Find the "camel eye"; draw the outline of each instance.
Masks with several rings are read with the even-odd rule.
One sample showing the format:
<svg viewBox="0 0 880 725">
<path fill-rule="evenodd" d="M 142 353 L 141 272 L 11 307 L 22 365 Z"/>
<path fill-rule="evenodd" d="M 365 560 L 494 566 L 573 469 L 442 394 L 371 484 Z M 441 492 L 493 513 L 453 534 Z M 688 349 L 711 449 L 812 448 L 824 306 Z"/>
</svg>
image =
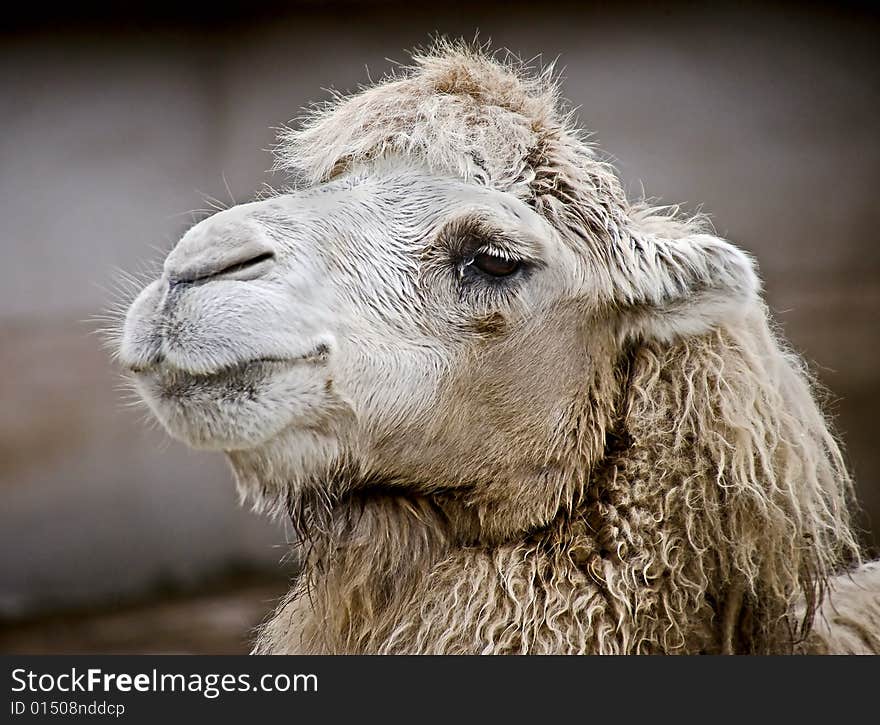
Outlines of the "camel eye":
<svg viewBox="0 0 880 725">
<path fill-rule="evenodd" d="M 494 277 L 507 277 L 517 272 L 521 266 L 521 262 L 518 260 L 506 258 L 483 252 L 474 255 L 473 260 L 473 265 L 482 272 L 487 275 Z"/>
</svg>

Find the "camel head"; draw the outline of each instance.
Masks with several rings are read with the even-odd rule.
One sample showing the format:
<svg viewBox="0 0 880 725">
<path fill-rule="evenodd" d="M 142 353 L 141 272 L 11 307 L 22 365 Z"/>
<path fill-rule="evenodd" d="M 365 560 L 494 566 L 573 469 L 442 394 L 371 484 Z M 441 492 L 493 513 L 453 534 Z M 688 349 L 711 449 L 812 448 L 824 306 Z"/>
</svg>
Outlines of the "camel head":
<svg viewBox="0 0 880 725">
<path fill-rule="evenodd" d="M 280 139 L 279 166 L 294 178 L 291 190 L 217 213 L 192 227 L 167 256 L 161 276 L 145 287 L 127 311 L 118 354 L 150 409 L 171 435 L 193 446 L 226 451 L 242 488 L 267 508 L 294 508 L 309 500 L 337 501 L 374 490 L 435 498 L 467 538 L 500 540 L 540 527 L 577 499 L 591 475 L 632 432 L 622 421 L 634 405 L 627 387 L 639 350 L 649 348 L 658 356 L 684 342 L 765 318 L 752 259 L 692 221 L 627 202 L 616 176 L 572 126 L 548 74 L 530 77 L 520 69 L 467 50 L 445 47 L 422 57 L 399 75 L 319 110 Z"/>
</svg>

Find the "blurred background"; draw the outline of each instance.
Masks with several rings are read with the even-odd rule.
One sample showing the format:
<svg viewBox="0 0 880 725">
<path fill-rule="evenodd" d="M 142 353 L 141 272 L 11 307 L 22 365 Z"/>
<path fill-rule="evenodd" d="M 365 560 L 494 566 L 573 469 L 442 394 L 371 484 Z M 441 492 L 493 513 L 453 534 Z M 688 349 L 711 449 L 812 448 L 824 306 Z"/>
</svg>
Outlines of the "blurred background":
<svg viewBox="0 0 880 725">
<path fill-rule="evenodd" d="M 438 34 L 475 37 L 546 62 L 559 57 L 565 93 L 604 150 L 613 157 L 629 190 L 708 212 L 718 231 L 757 256 L 775 319 L 831 392 L 830 406 L 858 483 L 868 546 L 880 526 L 880 448 L 875 430 L 880 404 L 880 203 L 880 61 L 878 23 L 868 4 L 848 3 L 832 9 L 802 5 L 689 5 L 445 2 L 441 11 L 406 2 L 363 1 L 262 3 L 256 15 L 240 6 L 136 6 L 119 13 L 55 8 L 51 20 L 25 8 L 0 19 L 0 633 L 0 652 L 244 652 L 252 629 L 289 585 L 285 528 L 240 508 L 223 455 L 193 452 L 170 440 L 131 406 L 89 320 L 113 303 L 121 269 L 135 273 L 148 269 L 216 198 L 222 205 L 249 200 L 267 183 L 284 184 L 269 174 L 273 128 L 292 120 L 304 104 L 381 76 L 411 48 Z"/>
</svg>

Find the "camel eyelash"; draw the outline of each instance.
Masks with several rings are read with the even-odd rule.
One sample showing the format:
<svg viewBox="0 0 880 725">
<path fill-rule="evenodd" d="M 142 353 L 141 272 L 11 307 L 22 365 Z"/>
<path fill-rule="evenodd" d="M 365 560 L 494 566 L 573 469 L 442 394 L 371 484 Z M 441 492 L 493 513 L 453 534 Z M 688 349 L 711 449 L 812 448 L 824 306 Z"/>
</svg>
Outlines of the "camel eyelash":
<svg viewBox="0 0 880 725">
<path fill-rule="evenodd" d="M 476 248 L 471 256 L 471 260 L 476 256 L 482 254 L 491 256 L 506 260 L 524 261 L 520 255 L 506 246 L 499 244 L 495 244 L 490 242 Z"/>
<path fill-rule="evenodd" d="M 472 227 L 462 233 L 456 234 L 450 239 L 447 244 L 451 257 L 460 264 L 472 262 L 473 258 L 481 254 L 489 255 L 507 260 L 518 260 L 525 263 L 529 260 L 519 251 L 518 246 L 514 241 L 500 231 L 482 227 L 477 230 Z"/>
<path fill-rule="evenodd" d="M 450 245 L 450 250 L 460 258 L 468 258 L 480 253 L 487 253 L 507 259 L 523 258 L 516 242 L 506 234 L 498 230 L 483 226 L 476 229 L 472 227 L 463 233 L 456 235 L 454 240 Z"/>
</svg>

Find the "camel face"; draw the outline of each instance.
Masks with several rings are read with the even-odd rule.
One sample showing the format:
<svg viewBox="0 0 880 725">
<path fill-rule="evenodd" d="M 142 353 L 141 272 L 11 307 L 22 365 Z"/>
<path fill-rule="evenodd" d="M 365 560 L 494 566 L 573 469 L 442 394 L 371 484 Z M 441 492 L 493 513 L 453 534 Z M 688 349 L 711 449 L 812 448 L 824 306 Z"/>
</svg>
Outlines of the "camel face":
<svg viewBox="0 0 880 725">
<path fill-rule="evenodd" d="M 407 465 L 432 452 L 439 467 L 451 445 L 461 451 L 477 446 L 500 451 L 515 444 L 513 431 L 486 418 L 486 410 L 499 414 L 504 399 L 506 419 L 534 420 L 534 396 L 511 395 L 523 372 L 567 364 L 564 349 L 573 349 L 574 326 L 565 337 L 559 333 L 566 300 L 575 300 L 586 281 L 582 263 L 540 216 L 514 196 L 455 179 L 442 177 L 402 161 L 389 160 L 311 188 L 220 212 L 191 228 L 166 258 L 162 276 L 145 288 L 129 308 L 119 353 L 152 411 L 171 434 L 194 446 L 243 452 L 257 450 L 262 461 L 274 449 L 288 480 L 316 474 L 342 459 L 395 476 L 408 476 Z M 466 411 L 482 431 L 477 440 L 462 428 L 462 414 Z M 434 470 L 435 478 L 461 480 L 462 471 Z M 516 410 L 520 401 L 533 410 Z"/>
<path fill-rule="evenodd" d="M 691 220 L 628 202 L 615 175 L 559 113 L 555 89 L 547 78 L 528 80 L 482 57 L 454 54 L 427 62 L 424 72 L 379 85 L 319 112 L 298 130 L 283 133 L 278 166 L 292 175 L 298 190 L 216 214 L 188 231 L 166 260 L 163 274 L 132 303 L 124 325 L 119 353 L 141 395 L 169 432 L 193 446 L 227 450 L 241 489 L 275 511 L 294 506 L 305 491 L 333 496 L 357 489 L 398 487 L 419 495 L 453 495 L 470 530 L 501 538 L 545 523 L 604 455 L 622 415 L 621 396 L 632 347 L 648 341 L 666 346 L 737 322 L 759 306 L 759 284 L 751 258 Z"/>
</svg>

